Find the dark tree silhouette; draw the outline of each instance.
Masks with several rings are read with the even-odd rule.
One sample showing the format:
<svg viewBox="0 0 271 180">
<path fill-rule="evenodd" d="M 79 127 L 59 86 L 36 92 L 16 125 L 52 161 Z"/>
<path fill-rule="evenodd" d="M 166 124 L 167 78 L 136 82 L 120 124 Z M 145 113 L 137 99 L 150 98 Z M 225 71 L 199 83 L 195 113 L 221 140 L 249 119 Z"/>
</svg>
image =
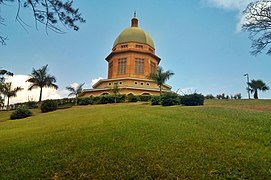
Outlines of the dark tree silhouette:
<svg viewBox="0 0 271 180">
<path fill-rule="evenodd" d="M 58 89 L 58 86 L 55 84 L 54 83 L 56 82 L 56 78 L 53 76 L 47 73 L 47 69 L 48 65 L 46 65 L 37 70 L 33 68 L 33 70 L 31 74 L 30 75 L 31 77 L 25 82 L 30 82 L 31 84 L 31 85 L 28 90 L 32 90 L 34 88 L 40 88 L 39 104 L 41 102 L 42 98 L 42 92 L 45 87 Z"/>
<path fill-rule="evenodd" d="M 73 96 L 74 94 L 75 98 L 75 105 L 77 105 L 78 99 L 78 98 L 82 92 L 83 91 L 83 87 L 85 83 L 81 83 L 83 84 L 78 85 L 76 88 L 71 86 L 71 85 L 65 88 L 70 91 L 70 94 L 67 96 Z"/>
<path fill-rule="evenodd" d="M 162 86 L 170 77 L 174 75 L 174 73 L 169 70 L 168 71 L 164 71 L 162 67 L 160 66 L 159 65 L 158 70 L 156 73 L 152 73 L 149 75 L 149 79 L 150 79 L 156 82 L 156 83 L 159 87 L 160 91 L 160 96 L 162 93 Z"/>
<path fill-rule="evenodd" d="M 250 82 L 248 82 L 250 92 L 253 93 L 254 93 L 254 99 L 258 99 L 258 91 L 264 91 L 262 92 L 269 90 L 269 87 L 261 80 L 253 80 Z"/>
<path fill-rule="evenodd" d="M 251 54 L 253 55 L 257 55 L 261 53 L 264 49 L 268 49 L 267 50 L 266 54 L 271 55 L 271 49 L 270 45 L 271 41 L 271 0 L 258 0 L 258 1 L 250 3 L 247 7 L 243 12 L 244 18 L 244 22 L 242 26 L 243 31 L 245 31 L 249 32 L 249 38 L 251 39 L 252 43 L 251 47 L 252 49 Z"/>
<path fill-rule="evenodd" d="M 35 25 L 37 29 L 38 22 L 46 26 L 46 33 L 48 29 L 49 29 L 55 32 L 60 33 L 64 33 L 61 26 L 67 29 L 72 29 L 76 31 L 79 29 L 77 22 L 82 23 L 86 21 L 80 16 L 79 9 L 73 8 L 73 1 L 63 0 L 16 0 L 18 1 L 12 0 L 0 0 L 0 7 L 7 5 L 11 3 L 17 3 L 16 21 L 24 28 L 28 26 L 20 16 L 21 8 L 23 8 L 31 10 L 33 14 L 35 21 Z M 5 46 L 7 37 L 0 34 L 0 43 Z M 5 26 L 5 20 L 3 16 L 2 16 L 0 11 L 0 25 Z"/>
<path fill-rule="evenodd" d="M 5 76 L 13 76 L 14 74 L 6 70 L 2 69 L 1 71 L 0 69 L 0 83 L 4 83 L 5 79 Z"/>
</svg>

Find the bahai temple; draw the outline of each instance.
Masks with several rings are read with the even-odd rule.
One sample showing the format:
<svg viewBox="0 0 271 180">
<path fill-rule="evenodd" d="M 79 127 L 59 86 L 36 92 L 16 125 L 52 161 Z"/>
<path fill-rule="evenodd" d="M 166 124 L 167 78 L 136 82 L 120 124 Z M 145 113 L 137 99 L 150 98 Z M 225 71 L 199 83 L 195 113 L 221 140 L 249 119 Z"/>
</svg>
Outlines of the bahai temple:
<svg viewBox="0 0 271 180">
<path fill-rule="evenodd" d="M 92 96 L 97 96 L 109 94 L 112 94 L 112 89 L 115 83 L 117 83 L 121 94 L 146 95 L 159 95 L 159 88 L 156 83 L 148 78 L 149 75 L 156 72 L 161 59 L 155 54 L 155 48 L 154 43 L 150 35 L 142 29 L 138 27 L 138 20 L 135 13 L 131 21 L 131 26 L 123 30 L 119 35 L 114 42 L 113 46 L 112 51 L 105 59 L 108 64 L 108 79 L 104 79 L 100 80 L 95 84 L 93 85 L 93 89 L 83 89 L 83 96 L 87 97 Z M 164 92 L 165 91 L 171 91 L 171 86 L 164 84 L 162 88 Z"/>
</svg>

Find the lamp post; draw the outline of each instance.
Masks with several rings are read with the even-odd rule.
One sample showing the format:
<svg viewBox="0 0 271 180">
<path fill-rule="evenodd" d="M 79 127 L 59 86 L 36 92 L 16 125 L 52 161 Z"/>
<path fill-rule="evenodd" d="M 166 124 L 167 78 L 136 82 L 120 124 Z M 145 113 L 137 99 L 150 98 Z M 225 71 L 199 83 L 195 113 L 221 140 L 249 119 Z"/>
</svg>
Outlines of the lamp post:
<svg viewBox="0 0 271 180">
<path fill-rule="evenodd" d="M 248 97 L 250 100 L 250 94 L 249 87 L 248 82 L 249 84 L 249 74 L 247 73 L 243 75 L 247 77 L 247 85 L 248 87 L 247 86 Z"/>
</svg>

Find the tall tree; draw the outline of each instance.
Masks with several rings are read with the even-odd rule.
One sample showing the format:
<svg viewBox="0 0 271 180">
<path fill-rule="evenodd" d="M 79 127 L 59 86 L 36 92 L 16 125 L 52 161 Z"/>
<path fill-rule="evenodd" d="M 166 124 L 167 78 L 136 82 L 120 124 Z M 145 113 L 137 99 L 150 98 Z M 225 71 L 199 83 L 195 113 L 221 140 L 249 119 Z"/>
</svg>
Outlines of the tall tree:
<svg viewBox="0 0 271 180">
<path fill-rule="evenodd" d="M 18 87 L 12 88 L 12 84 L 11 82 L 7 82 L 6 84 L 5 82 L 2 93 L 7 97 L 7 110 L 9 110 L 9 102 L 11 97 L 16 97 L 18 91 L 20 91 L 24 89 L 20 87 Z"/>
<path fill-rule="evenodd" d="M 13 76 L 14 74 L 6 70 L 2 69 L 0 71 L 0 95 L 1 101 L 2 99 L 4 103 L 5 101 L 5 97 L 6 97 L 4 93 L 3 95 L 3 91 L 5 86 L 5 81 L 7 76 Z"/>
<path fill-rule="evenodd" d="M 30 78 L 25 82 L 30 82 L 31 84 L 31 85 L 28 89 L 28 90 L 32 90 L 34 88 L 40 88 L 39 104 L 41 102 L 42 98 L 42 94 L 43 88 L 51 88 L 58 89 L 58 86 L 55 84 L 54 83 L 56 82 L 56 78 L 53 76 L 47 73 L 47 69 L 48 65 L 46 65 L 37 70 L 33 68 L 31 75 L 30 73 Z"/>
<path fill-rule="evenodd" d="M 160 91 L 160 96 L 162 93 L 162 87 L 165 82 L 172 76 L 175 74 L 169 70 L 168 71 L 164 71 L 162 67 L 160 66 L 159 65 L 158 70 L 156 73 L 152 73 L 149 75 L 149 79 L 150 79 L 156 82 L 156 83 L 159 87 Z"/>
<path fill-rule="evenodd" d="M 254 2 L 251 2 L 243 12 L 244 17 L 244 21 L 242 27 L 243 30 L 249 32 L 249 38 L 250 38 L 252 42 L 252 46 L 251 47 L 252 49 L 251 54 L 253 55 L 257 55 L 261 53 L 264 49 L 268 49 L 267 50 L 266 54 L 271 55 L 271 49 L 270 45 L 271 41 L 271 0 L 258 0 Z"/>
<path fill-rule="evenodd" d="M 249 87 L 249 91 L 250 89 L 251 93 L 254 93 L 254 99 L 258 99 L 258 91 L 264 91 L 262 92 L 269 90 L 269 87 L 261 80 L 251 80 L 251 82 L 248 82 Z"/>
<path fill-rule="evenodd" d="M 82 23 L 86 21 L 81 17 L 79 10 L 73 7 L 73 1 L 67 0 L 16 0 L 18 1 L 12 0 L 0 0 L 0 7 L 7 5 L 7 6 L 12 3 L 17 3 L 17 12 L 15 16 L 16 21 L 24 28 L 26 29 L 29 25 L 21 18 L 20 13 L 22 8 L 32 11 L 35 22 L 36 29 L 38 24 L 39 23 L 45 25 L 46 31 L 49 29 L 55 32 L 60 33 L 64 33 L 61 27 L 62 25 L 66 29 L 72 29 L 78 31 L 79 27 L 76 24 L 77 22 Z M 0 34 L 0 42 L 3 46 L 6 44 L 7 37 Z M 5 25 L 5 21 L 4 17 L 0 13 L 0 25 Z"/>
<path fill-rule="evenodd" d="M 75 96 L 75 105 L 77 105 L 78 99 L 78 98 L 82 92 L 83 91 L 83 87 L 85 83 L 83 83 L 81 84 L 76 87 L 74 87 L 70 85 L 71 86 L 66 87 L 66 89 L 70 91 L 70 94 L 67 96 Z"/>
</svg>

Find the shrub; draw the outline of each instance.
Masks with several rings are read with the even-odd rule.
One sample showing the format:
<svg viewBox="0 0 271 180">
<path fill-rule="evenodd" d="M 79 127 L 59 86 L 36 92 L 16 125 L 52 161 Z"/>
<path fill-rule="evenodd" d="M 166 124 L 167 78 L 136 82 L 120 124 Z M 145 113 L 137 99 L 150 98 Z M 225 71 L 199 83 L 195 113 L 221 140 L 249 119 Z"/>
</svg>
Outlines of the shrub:
<svg viewBox="0 0 271 180">
<path fill-rule="evenodd" d="M 58 106 L 62 105 L 66 105 L 66 104 L 70 105 L 75 103 L 75 98 L 62 98 L 64 99 L 59 99 L 58 102 Z"/>
<path fill-rule="evenodd" d="M 215 99 L 215 97 L 211 94 L 209 94 L 204 97 L 207 99 Z"/>
<path fill-rule="evenodd" d="M 161 95 L 161 105 L 164 106 L 170 106 L 179 104 L 179 96 L 175 93 L 168 92 Z"/>
<path fill-rule="evenodd" d="M 24 104 L 30 109 L 38 108 L 38 103 L 34 101 L 29 101 Z"/>
<path fill-rule="evenodd" d="M 152 96 L 151 99 L 151 105 L 160 105 L 160 96 Z"/>
<path fill-rule="evenodd" d="M 135 102 L 139 101 L 139 97 L 136 96 L 132 94 L 128 94 L 127 98 L 128 102 Z"/>
<path fill-rule="evenodd" d="M 203 105 L 204 103 L 204 96 L 200 94 L 194 93 L 195 94 L 186 95 L 181 97 L 180 103 L 187 106 L 194 106 Z"/>
<path fill-rule="evenodd" d="M 78 105 L 88 105 L 93 104 L 93 98 L 89 97 L 84 97 L 86 98 L 78 98 Z"/>
<path fill-rule="evenodd" d="M 94 97 L 93 98 L 93 104 L 100 104 L 100 96 L 96 96 Z"/>
<path fill-rule="evenodd" d="M 140 101 L 147 102 L 151 100 L 152 96 L 148 95 L 139 95 L 138 97 Z"/>
<path fill-rule="evenodd" d="M 124 94 L 118 94 L 116 98 L 117 103 L 125 102 L 126 98 L 126 95 Z"/>
<path fill-rule="evenodd" d="M 115 97 L 111 95 L 104 95 L 100 96 L 99 104 L 103 104 L 114 103 L 115 101 Z"/>
<path fill-rule="evenodd" d="M 58 105 L 57 101 L 53 100 L 47 100 L 43 101 L 43 102 L 41 106 L 41 110 L 43 114 L 44 113 L 56 110 L 58 106 Z"/>
<path fill-rule="evenodd" d="M 26 107 L 22 106 L 23 107 L 19 107 L 11 114 L 10 119 L 12 120 L 16 119 L 20 119 L 28 117 L 32 115 L 32 112 L 28 109 Z"/>
</svg>

